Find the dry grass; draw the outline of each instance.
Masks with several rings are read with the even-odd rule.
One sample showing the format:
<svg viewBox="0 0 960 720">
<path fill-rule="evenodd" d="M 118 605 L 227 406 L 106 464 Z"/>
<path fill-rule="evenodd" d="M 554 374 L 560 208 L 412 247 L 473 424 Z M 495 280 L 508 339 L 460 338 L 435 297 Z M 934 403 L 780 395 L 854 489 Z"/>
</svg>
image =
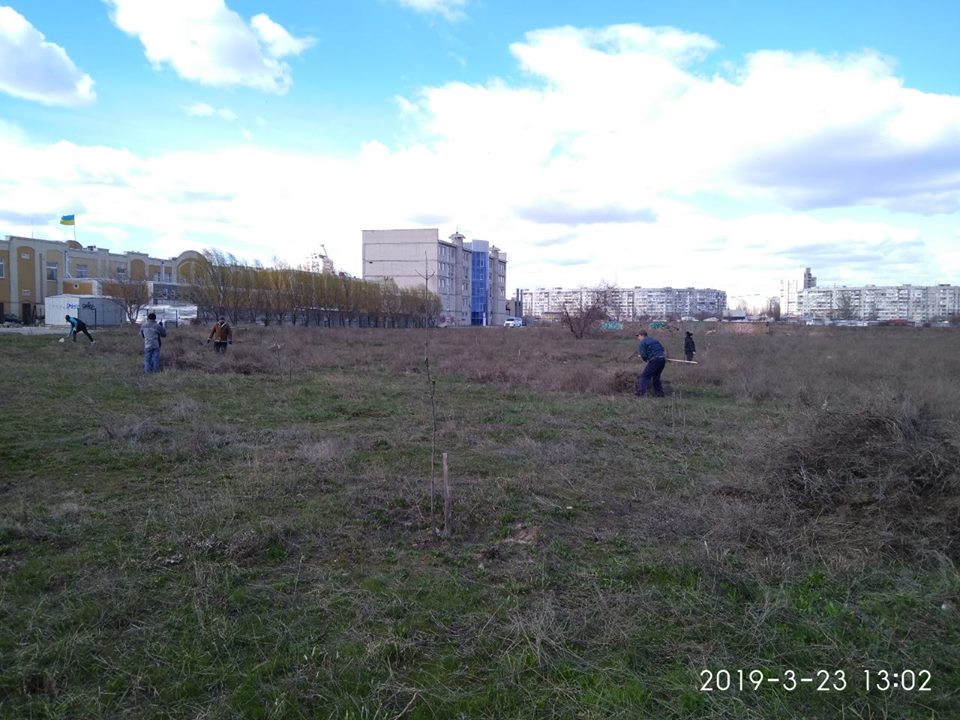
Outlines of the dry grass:
<svg viewBox="0 0 960 720">
<path fill-rule="evenodd" d="M 910 552 L 933 550 L 958 559 L 960 552 L 960 427 L 954 418 L 907 399 L 881 391 L 838 407 L 809 408 L 801 411 L 784 436 L 771 437 L 764 450 L 764 477 L 786 502 L 822 524 L 825 518 L 834 518 L 835 542 L 848 542 L 856 537 L 857 545 L 904 550 Z"/>
<path fill-rule="evenodd" d="M 814 331 L 776 328 L 770 336 L 697 335 L 699 366 L 668 365 L 669 399 L 638 402 L 632 395 L 636 371 L 633 332 L 576 341 L 566 331 L 540 328 L 418 331 L 296 328 L 240 329 L 226 356 L 215 356 L 201 329 L 176 329 L 164 343 L 165 373 L 143 378 L 133 334 L 102 332 L 95 349 L 5 345 L 2 389 L 13 411 L 4 415 L 0 461 L 14 479 L 0 481 L 0 713 L 18 717 L 635 718 L 956 717 L 958 671 L 957 422 L 960 334 L 900 329 Z M 701 668 L 919 667 L 934 669 L 938 691 L 927 696 L 764 692 L 708 695 L 695 691 Z M 438 538 L 428 493 L 432 417 L 423 359 L 429 343 L 431 373 L 437 378 L 437 449 L 448 452 L 455 496 L 454 536 Z M 681 337 L 666 335 L 668 353 L 680 357 Z"/>
<path fill-rule="evenodd" d="M 774 326 L 765 334 L 740 334 L 694 330 L 698 343 L 697 366 L 667 364 L 666 387 L 680 396 L 725 395 L 738 403 L 778 408 L 755 436 L 739 436 L 735 442 L 745 461 L 735 478 L 708 488 L 706 509 L 686 499 L 669 513 L 689 536 L 715 536 L 742 544 L 802 549 L 811 525 L 830 530 L 818 538 L 839 548 L 867 545 L 896 551 L 933 550 L 958 558 L 957 534 L 960 396 L 960 333 L 899 328 L 837 329 Z M 166 347 L 176 368 L 203 372 L 277 375 L 293 382 L 296 375 L 322 370 L 387 373 L 419 380 L 428 343 L 434 373 L 503 389 L 604 396 L 631 395 L 641 363 L 631 356 L 636 328 L 576 341 L 561 328 L 405 330 L 306 329 L 298 327 L 244 330 L 226 356 L 214 356 L 198 331 L 177 331 Z M 477 450 L 505 460 L 539 455 L 552 464 L 573 461 L 582 450 L 575 445 L 558 447 L 520 435 L 516 442 L 481 445 Z M 688 452 L 702 443 L 687 426 L 686 405 L 673 399 L 644 429 L 655 436 L 669 426 L 668 437 Z M 322 441 L 296 451 L 305 460 L 322 467 L 322 456 L 338 454 Z M 669 356 L 681 357 L 682 333 L 660 332 Z M 132 422 L 117 432 L 135 437 L 150 430 L 149 424 Z M 200 432 L 198 447 L 214 442 L 208 430 Z"/>
</svg>

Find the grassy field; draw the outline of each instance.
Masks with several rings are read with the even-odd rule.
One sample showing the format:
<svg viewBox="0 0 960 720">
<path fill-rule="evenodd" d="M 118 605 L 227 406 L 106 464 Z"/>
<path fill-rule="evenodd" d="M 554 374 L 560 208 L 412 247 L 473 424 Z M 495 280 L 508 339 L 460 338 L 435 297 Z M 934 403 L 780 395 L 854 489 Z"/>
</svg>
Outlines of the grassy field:
<svg viewBox="0 0 960 720">
<path fill-rule="evenodd" d="M 756 335 L 696 332 L 699 366 L 667 364 L 668 398 L 633 398 L 632 334 L 577 340 L 559 329 L 361 330 L 242 328 L 225 358 L 214 355 L 202 329 L 180 328 L 163 343 L 163 374 L 143 376 L 140 338 L 131 329 L 98 332 L 96 345 L 0 334 L 0 718 L 633 718 L 960 718 L 960 332 L 945 330 L 792 328 Z M 447 453 L 453 498 L 452 535 L 442 537 L 442 500 L 430 503 L 431 463 L 441 485 L 441 453 Z M 681 337 L 667 335 L 668 353 L 681 358 Z"/>
</svg>

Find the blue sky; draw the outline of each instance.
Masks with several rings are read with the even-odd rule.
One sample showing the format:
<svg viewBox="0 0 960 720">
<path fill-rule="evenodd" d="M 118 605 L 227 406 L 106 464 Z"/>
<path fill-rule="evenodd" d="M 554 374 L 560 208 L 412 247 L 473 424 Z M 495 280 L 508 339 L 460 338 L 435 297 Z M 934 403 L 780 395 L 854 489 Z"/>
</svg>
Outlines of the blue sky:
<svg viewBox="0 0 960 720">
<path fill-rule="evenodd" d="M 0 233 L 64 239 L 59 214 L 76 213 L 78 238 L 86 244 L 167 255 L 212 246 L 249 261 L 301 263 L 323 243 L 339 269 L 359 274 L 362 229 L 428 226 L 492 241 L 508 253 L 508 287 L 596 284 L 718 287 L 736 295 L 775 295 L 781 278 L 810 265 L 822 284 L 960 283 L 960 42 L 960 3 L 946 0 L 820 2 L 816 0 L 637 0 L 627 1 L 369 0 L 295 2 L 256 0 L 0 0 Z"/>
</svg>

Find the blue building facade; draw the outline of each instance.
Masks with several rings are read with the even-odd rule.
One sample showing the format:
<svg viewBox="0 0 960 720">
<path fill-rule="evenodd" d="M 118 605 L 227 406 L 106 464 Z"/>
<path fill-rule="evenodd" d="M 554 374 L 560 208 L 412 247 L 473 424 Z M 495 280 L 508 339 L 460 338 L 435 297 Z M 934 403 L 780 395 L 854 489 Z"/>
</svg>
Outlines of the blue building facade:
<svg viewBox="0 0 960 720">
<path fill-rule="evenodd" d="M 489 242 L 475 240 L 470 244 L 471 248 L 471 325 L 480 326 L 488 324 L 489 310 L 488 304 L 489 300 L 490 279 L 489 266 Z"/>
</svg>

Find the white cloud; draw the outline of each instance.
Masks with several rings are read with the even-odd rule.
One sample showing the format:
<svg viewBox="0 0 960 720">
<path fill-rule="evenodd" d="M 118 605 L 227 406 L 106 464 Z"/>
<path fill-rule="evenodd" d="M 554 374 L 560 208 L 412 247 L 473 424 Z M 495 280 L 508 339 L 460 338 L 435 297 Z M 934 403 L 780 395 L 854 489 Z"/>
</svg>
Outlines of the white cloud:
<svg viewBox="0 0 960 720">
<path fill-rule="evenodd" d="M 50 42 L 20 14 L 11 7 L 0 5 L 0 90 L 16 97 L 49 105 L 77 106 L 92 103 L 96 98 L 91 77 L 79 70 L 62 47 Z"/>
<path fill-rule="evenodd" d="M 314 44 L 314 40 L 308 37 L 302 38 L 294 38 L 281 26 L 273 21 L 265 14 L 260 13 L 251 19 L 251 25 L 273 57 L 282 57 L 288 55 L 298 55 Z"/>
<path fill-rule="evenodd" d="M 196 103 L 188 108 L 187 111 L 190 116 L 203 117 L 212 117 L 216 112 L 215 108 L 205 103 Z"/>
<path fill-rule="evenodd" d="M 295 265 L 314 249 L 318 234 L 304 231 L 323 218 L 319 232 L 338 267 L 359 273 L 360 231 L 365 228 L 440 225 L 443 236 L 458 227 L 469 237 L 490 240 L 508 252 L 510 287 L 594 284 L 603 279 L 624 284 L 717 287 L 734 295 L 777 294 L 779 279 L 799 265 L 838 282 L 946 282 L 957 272 L 956 230 L 960 192 L 960 98 L 905 88 L 888 61 L 872 52 L 845 57 L 767 52 L 754 54 L 724 74 L 698 72 L 700 61 L 716 44 L 709 38 L 672 29 L 616 26 L 599 30 L 556 29 L 532 32 L 510 49 L 528 76 L 520 87 L 496 79 L 483 84 L 450 83 L 395 100 L 408 143 L 399 147 L 371 138 L 355 156 L 270 152 L 251 143 L 244 127 L 234 150 L 141 157 L 104 148 L 80 148 L 68 144 L 34 147 L 15 131 L 0 132 L 0 207 L 86 208 L 85 222 L 131 229 L 131 250 L 149 240 L 180 250 L 215 243 L 241 257 L 269 261 L 275 254 Z M 213 105 L 196 104 L 197 114 L 216 115 Z M 840 209 L 810 211 L 826 204 Z"/>
<path fill-rule="evenodd" d="M 397 4 L 412 10 L 423 13 L 435 13 L 440 15 L 449 20 L 457 20 L 463 17 L 463 10 L 467 4 L 467 0 L 392 0 Z"/>
<path fill-rule="evenodd" d="M 231 123 L 237 119 L 237 114 L 228 108 L 217 108 L 205 103 L 196 103 L 187 109 L 187 114 L 196 117 L 218 117 Z"/>
<path fill-rule="evenodd" d="M 243 86 L 284 95 L 292 84 L 290 66 L 279 58 L 299 54 L 314 42 L 309 38 L 295 38 L 264 14 L 254 15 L 249 25 L 222 0 L 171 0 L 161 3 L 150 0 L 105 0 L 113 9 L 112 18 L 117 27 L 130 35 L 138 37 L 143 44 L 146 56 L 157 68 L 168 63 L 181 78 L 210 86 Z"/>
</svg>

